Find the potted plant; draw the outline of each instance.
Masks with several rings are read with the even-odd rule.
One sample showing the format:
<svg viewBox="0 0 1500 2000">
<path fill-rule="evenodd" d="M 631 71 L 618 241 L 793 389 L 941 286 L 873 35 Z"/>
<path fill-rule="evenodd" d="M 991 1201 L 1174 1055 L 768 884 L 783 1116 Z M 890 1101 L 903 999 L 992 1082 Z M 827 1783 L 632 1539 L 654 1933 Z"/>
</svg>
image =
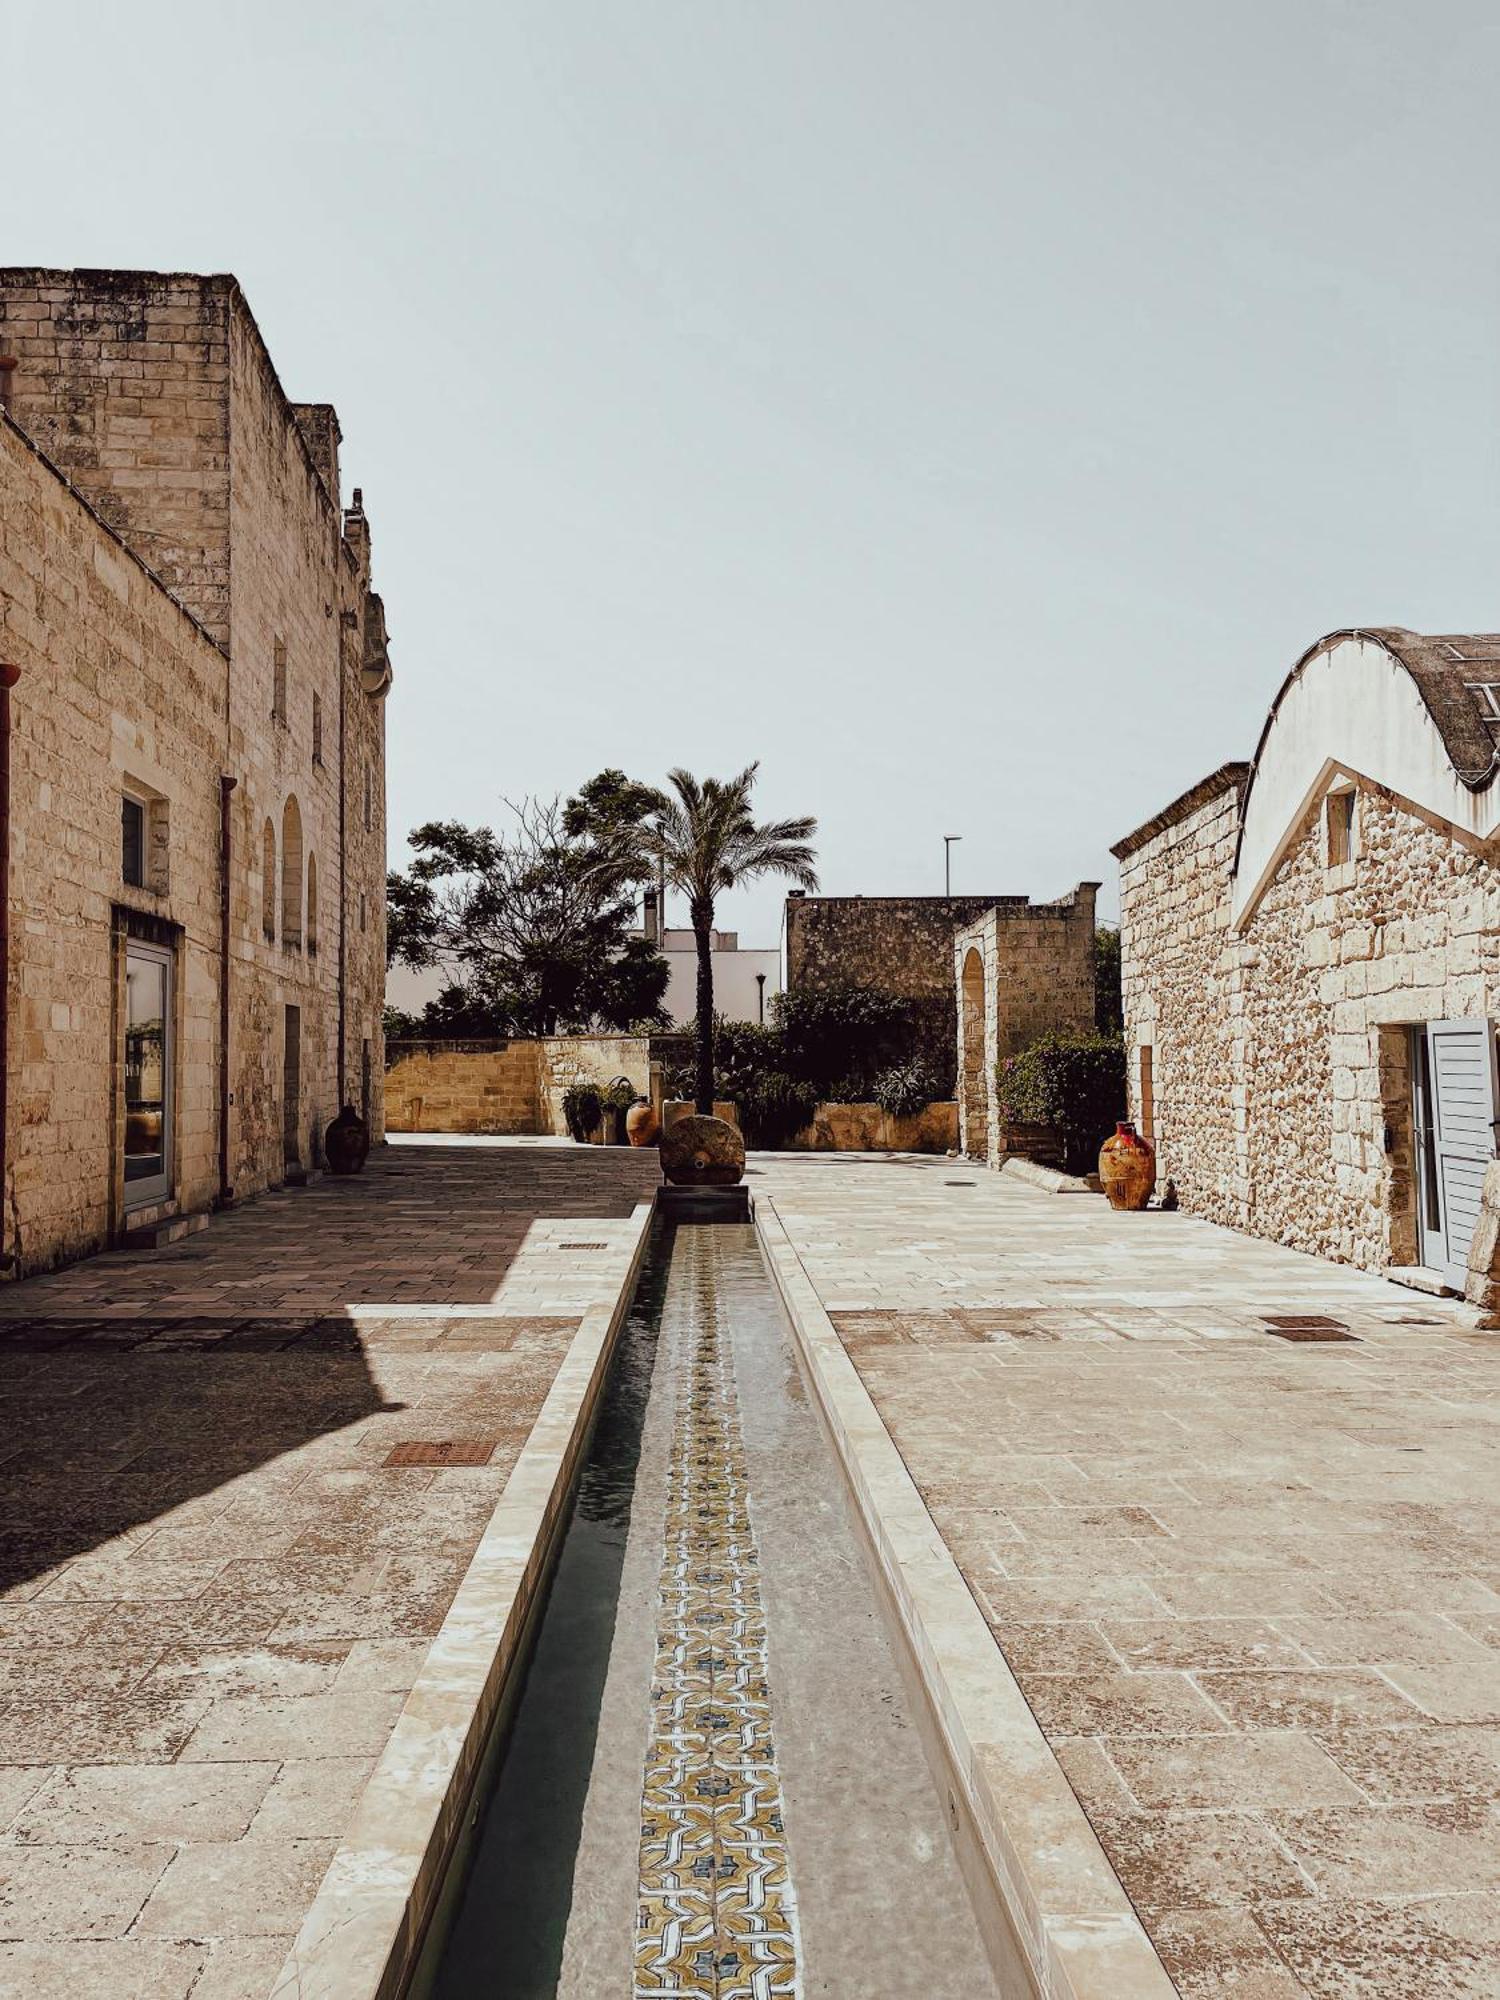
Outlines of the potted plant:
<svg viewBox="0 0 1500 2000">
<path fill-rule="evenodd" d="M 563 1092 L 562 1106 L 565 1123 L 570 1136 L 579 1144 L 590 1143 L 593 1134 L 600 1126 L 602 1114 L 602 1097 L 598 1086 L 591 1083 L 581 1083 L 569 1087 Z"/>
</svg>

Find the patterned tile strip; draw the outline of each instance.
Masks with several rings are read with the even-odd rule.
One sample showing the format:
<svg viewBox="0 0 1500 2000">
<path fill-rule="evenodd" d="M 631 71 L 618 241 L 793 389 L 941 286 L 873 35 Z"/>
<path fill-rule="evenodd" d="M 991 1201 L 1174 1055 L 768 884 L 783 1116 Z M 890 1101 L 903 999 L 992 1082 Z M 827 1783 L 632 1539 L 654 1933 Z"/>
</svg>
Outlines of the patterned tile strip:
<svg viewBox="0 0 1500 2000">
<path fill-rule="evenodd" d="M 634 1996 L 646 2000 L 796 2000 L 800 1993 L 798 1937 L 767 1688 L 767 1644 L 756 1549 L 747 1510 L 745 1460 L 730 1347 L 719 1331 L 708 1230 L 679 1230 L 672 1279 L 688 1288 L 687 1363 L 674 1421 L 651 1723 L 644 1782 Z"/>
</svg>

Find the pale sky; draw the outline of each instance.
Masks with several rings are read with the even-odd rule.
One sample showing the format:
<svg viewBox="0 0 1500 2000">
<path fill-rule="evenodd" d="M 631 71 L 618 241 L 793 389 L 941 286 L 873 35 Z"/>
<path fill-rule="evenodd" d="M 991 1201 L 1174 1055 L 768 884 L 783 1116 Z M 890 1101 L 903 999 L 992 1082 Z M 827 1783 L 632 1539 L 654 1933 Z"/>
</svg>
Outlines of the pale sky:
<svg viewBox="0 0 1500 2000">
<path fill-rule="evenodd" d="M 1109 844 L 1225 758 L 1248 755 L 1281 675 L 1322 631 L 1352 622 L 1441 631 L 1500 627 L 1495 123 L 1500 11 L 1450 0 L 1091 0 L 1042 6 L 968 0 L 589 0 L 252 4 L 11 0 L 5 9 L 3 262 L 235 271 L 292 396 L 338 404 L 346 486 L 364 486 L 397 676 L 388 711 L 391 844 L 424 817 L 495 818 L 501 797 L 569 790 L 607 763 L 654 780 L 672 763 L 723 774 L 759 757 L 764 813 L 816 812 L 826 891 L 940 892 L 944 833 L 956 833 L 954 890 L 1054 896 L 1085 876 L 1116 886 Z M 781 890 L 733 897 L 720 914 L 748 942 L 775 942 Z"/>
</svg>

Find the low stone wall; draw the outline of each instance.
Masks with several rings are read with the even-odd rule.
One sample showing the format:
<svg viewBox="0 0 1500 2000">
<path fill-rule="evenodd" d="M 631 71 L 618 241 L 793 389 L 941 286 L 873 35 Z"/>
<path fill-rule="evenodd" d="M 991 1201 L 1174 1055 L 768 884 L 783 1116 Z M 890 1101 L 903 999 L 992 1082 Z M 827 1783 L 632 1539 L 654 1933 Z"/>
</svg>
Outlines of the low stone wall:
<svg viewBox="0 0 1500 2000">
<path fill-rule="evenodd" d="M 813 1122 L 794 1137 L 787 1149 L 797 1151 L 883 1151 L 943 1154 L 955 1150 L 958 1144 L 958 1106 L 956 1101 L 940 1101 L 928 1105 L 919 1113 L 905 1117 L 891 1116 L 874 1103 L 830 1103 L 818 1105 Z"/>
<path fill-rule="evenodd" d="M 647 1093 L 649 1064 L 647 1038 L 622 1036 L 390 1044 L 387 1051 L 386 1128 L 391 1132 L 561 1136 L 566 1133 L 561 1100 L 568 1087 L 586 1081 L 602 1086 L 624 1075 L 642 1096 Z"/>
</svg>

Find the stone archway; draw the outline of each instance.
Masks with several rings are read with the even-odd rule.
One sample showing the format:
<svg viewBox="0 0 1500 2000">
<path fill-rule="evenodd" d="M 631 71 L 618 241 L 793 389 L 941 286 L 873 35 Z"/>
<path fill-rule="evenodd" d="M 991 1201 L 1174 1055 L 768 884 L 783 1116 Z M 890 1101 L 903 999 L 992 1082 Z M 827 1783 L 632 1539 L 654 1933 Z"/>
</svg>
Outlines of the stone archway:
<svg viewBox="0 0 1500 2000">
<path fill-rule="evenodd" d="M 959 1080 L 963 1151 L 967 1157 L 980 1161 L 988 1160 L 990 1091 L 986 1060 L 985 983 L 983 957 L 976 946 L 966 953 L 960 981 L 960 1075 Z"/>
</svg>

